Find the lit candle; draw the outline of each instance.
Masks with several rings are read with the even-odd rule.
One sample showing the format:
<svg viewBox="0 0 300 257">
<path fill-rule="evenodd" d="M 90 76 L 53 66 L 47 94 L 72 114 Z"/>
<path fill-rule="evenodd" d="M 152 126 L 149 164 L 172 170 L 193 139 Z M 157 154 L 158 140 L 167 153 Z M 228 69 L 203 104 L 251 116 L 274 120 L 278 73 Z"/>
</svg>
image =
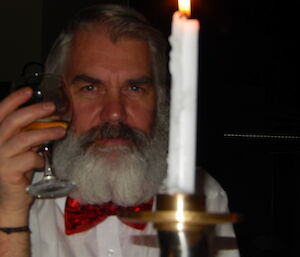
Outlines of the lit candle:
<svg viewBox="0 0 300 257">
<path fill-rule="evenodd" d="M 169 68 L 171 73 L 171 98 L 170 121 L 170 134 L 169 145 L 168 168 L 168 175 L 166 181 L 168 193 L 184 193 L 193 194 L 195 190 L 196 140 L 197 99 L 198 73 L 198 41 L 200 25 L 198 20 L 194 19 L 189 19 L 190 13 L 190 0 L 183 1 L 179 0 L 179 11 L 174 13 L 172 21 L 172 31 L 169 39 L 171 47 Z"/>
</svg>

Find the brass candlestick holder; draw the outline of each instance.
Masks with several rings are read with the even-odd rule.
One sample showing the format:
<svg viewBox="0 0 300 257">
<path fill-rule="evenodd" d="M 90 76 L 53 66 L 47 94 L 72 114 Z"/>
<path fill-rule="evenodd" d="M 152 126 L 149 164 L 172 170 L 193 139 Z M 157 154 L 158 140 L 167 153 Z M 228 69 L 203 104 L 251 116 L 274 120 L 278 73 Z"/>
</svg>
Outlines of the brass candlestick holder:
<svg viewBox="0 0 300 257">
<path fill-rule="evenodd" d="M 209 213 L 205 212 L 205 197 L 200 195 L 178 194 L 172 195 L 158 195 L 156 201 L 156 211 L 132 212 L 126 212 L 121 214 L 120 217 L 124 220 L 135 222 L 153 222 L 155 227 L 158 231 L 158 235 L 161 253 L 161 257 L 208 257 L 208 247 L 206 243 L 205 235 L 208 228 L 214 225 L 222 223 L 233 223 L 237 221 L 239 217 L 235 214 L 229 213 L 224 214 L 214 213 Z"/>
</svg>

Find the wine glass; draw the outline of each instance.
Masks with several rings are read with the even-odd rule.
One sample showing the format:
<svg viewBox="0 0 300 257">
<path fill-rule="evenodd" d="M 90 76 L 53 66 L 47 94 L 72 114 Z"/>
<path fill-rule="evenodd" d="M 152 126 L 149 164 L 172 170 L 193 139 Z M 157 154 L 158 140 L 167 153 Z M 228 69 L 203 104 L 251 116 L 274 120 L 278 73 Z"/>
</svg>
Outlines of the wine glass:
<svg viewBox="0 0 300 257">
<path fill-rule="evenodd" d="M 33 95 L 26 105 L 44 101 L 47 102 L 53 102 L 56 107 L 55 112 L 50 116 L 36 121 L 28 125 L 24 130 L 31 130 L 45 128 L 55 127 L 59 126 L 67 128 L 70 121 L 70 113 L 68 99 L 66 95 L 63 81 L 61 77 L 55 74 L 39 73 L 34 73 L 33 75 L 27 76 L 17 83 L 16 87 L 29 86 L 33 89 Z M 46 142 L 41 146 L 40 150 L 45 160 L 44 173 L 42 179 L 35 183 L 30 185 L 26 188 L 26 192 L 38 198 L 55 198 L 65 196 L 75 189 L 75 184 L 74 182 L 57 178 L 51 164 L 51 142 Z"/>
</svg>

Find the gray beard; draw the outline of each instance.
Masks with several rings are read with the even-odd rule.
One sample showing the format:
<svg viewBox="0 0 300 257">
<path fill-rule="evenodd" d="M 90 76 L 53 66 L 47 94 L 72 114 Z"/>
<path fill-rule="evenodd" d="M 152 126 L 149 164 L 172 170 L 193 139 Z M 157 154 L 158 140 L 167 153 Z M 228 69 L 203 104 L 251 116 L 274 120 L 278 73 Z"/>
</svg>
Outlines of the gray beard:
<svg viewBox="0 0 300 257">
<path fill-rule="evenodd" d="M 66 138 L 56 144 L 53 153 L 53 165 L 57 175 L 59 178 L 71 180 L 76 183 L 78 189 L 69 195 L 83 203 L 100 204 L 112 201 L 114 203 L 121 206 L 132 206 L 147 201 L 156 194 L 158 193 L 166 174 L 167 166 L 166 160 L 167 152 L 167 132 L 164 126 L 158 126 L 155 130 L 154 135 L 151 139 L 143 133 L 135 130 L 134 135 L 133 146 L 121 146 L 101 148 L 93 143 L 101 128 L 94 129 L 82 136 L 76 136 L 72 130 L 69 131 Z M 113 128 L 110 136 L 117 134 Z M 110 134 L 106 130 L 104 134 Z"/>
</svg>

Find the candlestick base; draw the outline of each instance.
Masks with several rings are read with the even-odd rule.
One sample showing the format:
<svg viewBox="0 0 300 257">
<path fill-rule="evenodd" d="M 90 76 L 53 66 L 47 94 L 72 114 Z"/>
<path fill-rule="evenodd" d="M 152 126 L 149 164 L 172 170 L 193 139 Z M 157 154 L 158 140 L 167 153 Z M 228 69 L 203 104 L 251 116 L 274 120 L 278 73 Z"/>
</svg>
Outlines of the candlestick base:
<svg viewBox="0 0 300 257">
<path fill-rule="evenodd" d="M 172 195 L 158 195 L 157 198 L 155 211 L 132 212 L 124 212 L 120 214 L 120 218 L 126 221 L 137 222 L 153 222 L 156 229 L 157 227 L 161 251 L 161 257 L 203 257 L 208 256 L 208 248 L 206 243 L 205 234 L 208 228 L 214 225 L 224 223 L 232 223 L 237 222 L 239 218 L 237 214 L 231 213 L 209 213 L 205 212 L 205 197 L 200 195 L 178 194 Z"/>
</svg>

